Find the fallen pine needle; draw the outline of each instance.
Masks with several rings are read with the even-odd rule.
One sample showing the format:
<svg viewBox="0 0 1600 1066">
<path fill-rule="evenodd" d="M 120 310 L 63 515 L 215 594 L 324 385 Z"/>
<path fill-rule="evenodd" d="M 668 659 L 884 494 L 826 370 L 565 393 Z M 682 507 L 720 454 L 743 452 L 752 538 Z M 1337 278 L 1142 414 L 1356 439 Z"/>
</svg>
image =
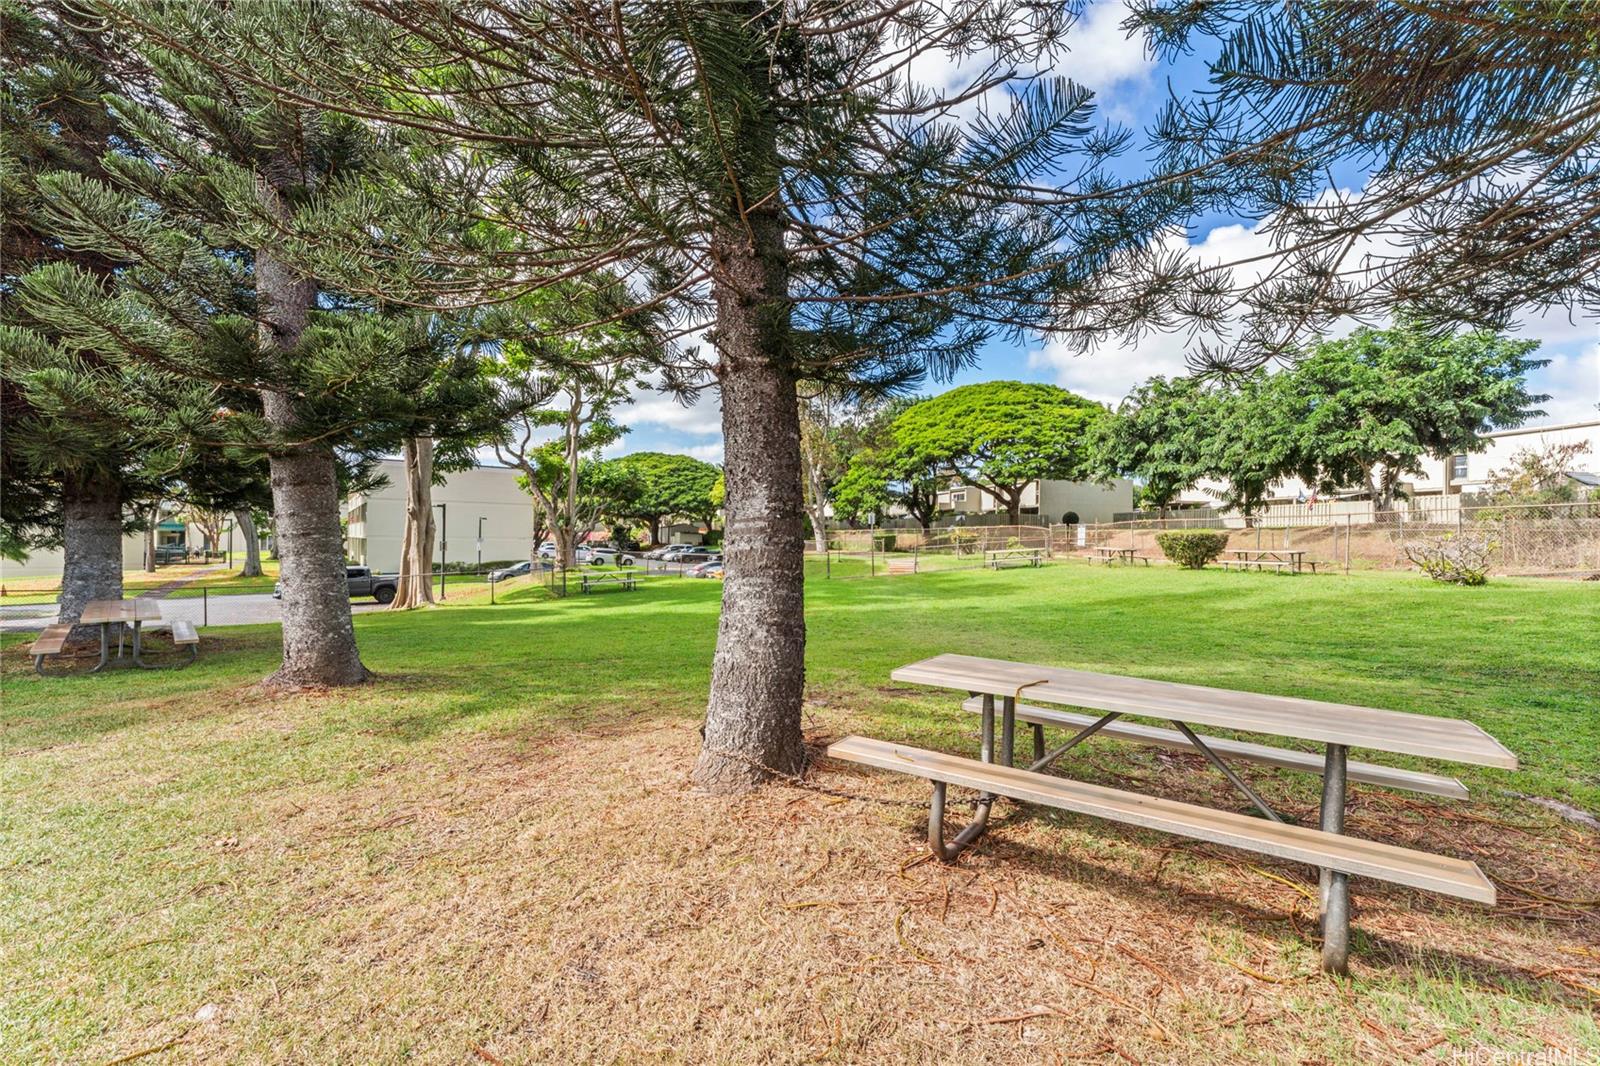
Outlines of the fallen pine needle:
<svg viewBox="0 0 1600 1066">
<path fill-rule="evenodd" d="M 108 1061 L 104 1066 L 117 1066 L 169 1050 L 183 1041 L 188 1036 L 188 1031 L 186 1030 L 178 1036 L 162 1044 L 136 1051 Z"/>
<path fill-rule="evenodd" d="M 476 1044 L 471 1044 L 471 1049 L 475 1055 L 484 1061 L 489 1063 L 493 1066 L 504 1066 L 503 1060 L 485 1048 Z"/>
<path fill-rule="evenodd" d="M 938 966 L 942 964 L 918 951 L 909 941 L 903 932 L 903 920 L 910 911 L 903 909 L 896 917 L 894 923 L 895 932 L 902 947 L 917 960 L 928 964 Z"/>
</svg>

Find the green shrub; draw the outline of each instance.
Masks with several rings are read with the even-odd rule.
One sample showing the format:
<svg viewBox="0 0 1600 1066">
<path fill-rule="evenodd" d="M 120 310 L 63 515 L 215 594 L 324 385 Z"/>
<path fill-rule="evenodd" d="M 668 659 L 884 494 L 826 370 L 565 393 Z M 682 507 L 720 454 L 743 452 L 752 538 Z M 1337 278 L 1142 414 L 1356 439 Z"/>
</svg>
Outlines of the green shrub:
<svg viewBox="0 0 1600 1066">
<path fill-rule="evenodd" d="M 1201 569 L 1218 557 L 1226 547 L 1228 540 L 1228 532 L 1213 530 L 1176 530 L 1156 533 L 1156 541 L 1167 558 L 1182 567 L 1192 569 Z"/>
</svg>

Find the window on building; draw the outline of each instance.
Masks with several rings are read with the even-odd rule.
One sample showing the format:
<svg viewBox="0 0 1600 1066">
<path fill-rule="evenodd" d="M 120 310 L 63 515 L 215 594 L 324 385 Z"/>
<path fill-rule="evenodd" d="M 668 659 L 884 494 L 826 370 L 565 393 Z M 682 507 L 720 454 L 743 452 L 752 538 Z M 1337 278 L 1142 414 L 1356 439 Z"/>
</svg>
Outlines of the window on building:
<svg viewBox="0 0 1600 1066">
<path fill-rule="evenodd" d="M 960 504 L 961 503 L 965 503 L 967 499 L 967 493 L 964 491 L 959 491 L 955 492 L 952 492 L 951 497 L 952 503 Z"/>
<path fill-rule="evenodd" d="M 1450 474 L 1451 480 L 1465 480 L 1468 476 L 1468 455 L 1462 454 L 1453 456 L 1450 460 Z"/>
</svg>

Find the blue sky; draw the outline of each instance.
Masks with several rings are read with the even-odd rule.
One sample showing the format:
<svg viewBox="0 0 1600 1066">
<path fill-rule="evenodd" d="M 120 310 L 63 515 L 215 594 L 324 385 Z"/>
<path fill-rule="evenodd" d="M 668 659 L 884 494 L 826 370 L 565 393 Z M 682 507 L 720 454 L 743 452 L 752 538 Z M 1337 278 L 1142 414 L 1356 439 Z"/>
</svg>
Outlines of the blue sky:
<svg viewBox="0 0 1600 1066">
<path fill-rule="evenodd" d="M 1118 25 L 1125 16 L 1120 0 L 1102 0 L 1091 7 L 1070 38 L 1071 53 L 1056 62 L 1055 71 L 1095 89 L 1101 117 L 1141 130 L 1154 118 L 1170 90 L 1182 93 L 1206 84 L 1205 59 L 1189 55 L 1167 65 L 1145 55 L 1141 42 L 1127 40 Z M 1075 355 L 1061 343 L 992 341 L 979 362 L 947 382 L 929 380 L 921 391 L 930 395 L 961 384 L 1001 378 L 1055 383 L 1096 400 L 1114 404 L 1135 384 L 1154 374 L 1174 375 L 1184 373 L 1184 334 L 1148 336 L 1132 347 L 1107 346 L 1089 354 Z M 1532 389 L 1552 396 L 1543 406 L 1549 414 L 1534 424 L 1551 424 L 1600 418 L 1600 324 L 1555 313 L 1539 318 L 1525 317 L 1516 333 L 1543 342 L 1539 355 L 1552 363 L 1531 377 Z M 683 452 L 711 461 L 721 461 L 720 415 L 712 391 L 689 409 L 660 394 L 641 394 L 620 416 L 633 429 L 609 454 L 646 450 Z M 1189 231 L 1190 244 L 1228 257 L 1269 247 L 1248 219 L 1215 217 L 1199 220 Z M 913 75 L 942 89 L 964 84 L 960 66 L 930 56 Z M 1355 191 L 1365 177 L 1359 171 L 1340 173 L 1336 167 L 1333 179 Z M 1132 173 L 1141 162 L 1133 152 L 1123 165 Z"/>
</svg>

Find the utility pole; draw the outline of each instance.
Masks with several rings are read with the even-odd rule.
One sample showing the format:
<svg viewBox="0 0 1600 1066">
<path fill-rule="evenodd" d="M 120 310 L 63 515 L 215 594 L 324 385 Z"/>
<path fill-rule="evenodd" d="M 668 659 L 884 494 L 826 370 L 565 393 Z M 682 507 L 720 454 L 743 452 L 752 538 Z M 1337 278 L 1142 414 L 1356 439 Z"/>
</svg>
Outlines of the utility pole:
<svg viewBox="0 0 1600 1066">
<path fill-rule="evenodd" d="M 441 510 L 440 531 L 440 550 L 439 597 L 441 601 L 445 598 L 445 568 L 447 556 L 447 504 L 442 503 L 435 505 Z"/>
<path fill-rule="evenodd" d="M 479 516 L 476 542 L 477 560 L 477 564 L 476 568 L 481 574 L 482 568 L 483 530 L 484 516 Z"/>
</svg>

